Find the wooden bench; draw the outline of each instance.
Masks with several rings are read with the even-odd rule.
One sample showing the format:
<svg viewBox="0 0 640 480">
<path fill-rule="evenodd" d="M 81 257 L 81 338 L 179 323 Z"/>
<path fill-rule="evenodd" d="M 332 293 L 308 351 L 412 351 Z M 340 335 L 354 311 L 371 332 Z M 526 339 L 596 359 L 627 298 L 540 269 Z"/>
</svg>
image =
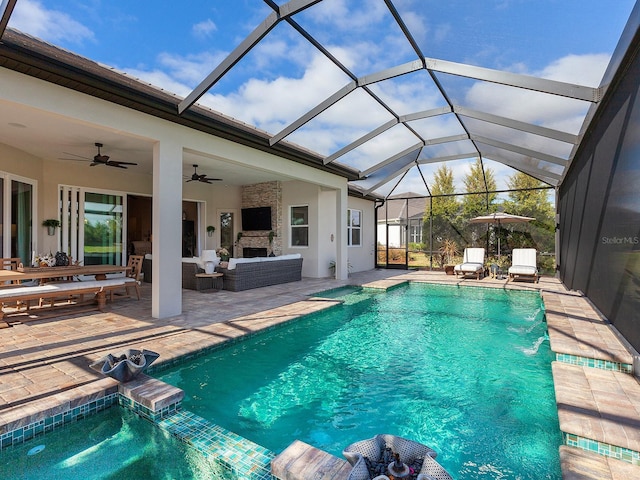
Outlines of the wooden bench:
<svg viewBox="0 0 640 480">
<path fill-rule="evenodd" d="M 95 299 L 97 303 L 97 308 L 102 311 L 106 303 L 106 298 L 107 294 L 114 290 L 125 286 L 125 277 L 121 277 L 102 280 L 98 280 L 75 282 L 52 283 L 36 286 L 19 286 L 0 289 L 0 302 L 2 305 L 2 310 L 0 313 L 0 320 L 5 318 L 4 307 L 9 304 L 17 304 L 24 303 L 28 311 L 30 301 L 37 300 L 41 302 L 46 301 L 51 301 L 52 306 L 56 299 L 69 299 L 75 296 L 81 297 L 84 295 L 95 295 Z M 18 313 L 19 309 L 15 311 Z"/>
</svg>

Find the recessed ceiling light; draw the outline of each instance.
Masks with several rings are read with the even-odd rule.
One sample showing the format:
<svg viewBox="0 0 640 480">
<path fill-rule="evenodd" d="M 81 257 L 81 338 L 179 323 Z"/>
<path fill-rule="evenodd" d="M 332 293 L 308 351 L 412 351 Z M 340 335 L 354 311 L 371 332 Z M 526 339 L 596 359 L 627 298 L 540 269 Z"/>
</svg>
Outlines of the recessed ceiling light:
<svg viewBox="0 0 640 480">
<path fill-rule="evenodd" d="M 14 122 L 10 122 L 7 124 L 13 127 L 20 128 L 27 128 L 27 126 L 23 124 Z"/>
</svg>

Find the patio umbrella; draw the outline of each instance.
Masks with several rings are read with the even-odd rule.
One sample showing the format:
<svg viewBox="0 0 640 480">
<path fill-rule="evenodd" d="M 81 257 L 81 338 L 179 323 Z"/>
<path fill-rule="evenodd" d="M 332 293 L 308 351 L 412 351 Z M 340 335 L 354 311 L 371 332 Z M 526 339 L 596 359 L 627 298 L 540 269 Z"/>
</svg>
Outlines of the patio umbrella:
<svg viewBox="0 0 640 480">
<path fill-rule="evenodd" d="M 469 223 L 487 223 L 496 224 L 499 230 L 502 223 L 526 223 L 534 220 L 534 218 L 522 216 L 514 215 L 502 212 L 497 212 L 486 215 L 480 216 L 470 219 Z M 500 235 L 498 235 L 498 256 L 500 259 Z"/>
</svg>

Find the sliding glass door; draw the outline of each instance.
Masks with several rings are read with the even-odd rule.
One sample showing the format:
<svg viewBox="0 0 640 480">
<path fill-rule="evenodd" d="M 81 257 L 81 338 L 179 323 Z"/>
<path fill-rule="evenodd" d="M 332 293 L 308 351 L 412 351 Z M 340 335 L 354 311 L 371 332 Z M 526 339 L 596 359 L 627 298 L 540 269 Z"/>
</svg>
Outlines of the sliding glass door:
<svg viewBox="0 0 640 480">
<path fill-rule="evenodd" d="M 84 199 L 84 265 L 90 265 L 105 264 L 120 265 L 123 258 L 123 195 L 116 195 L 86 192 Z"/>
<path fill-rule="evenodd" d="M 20 258 L 25 265 L 29 265 L 32 257 L 33 235 L 33 213 L 34 205 L 33 198 L 34 192 L 31 184 L 15 180 L 11 182 L 11 257 Z"/>
<path fill-rule="evenodd" d="M 125 260 L 125 239 L 124 216 L 126 199 L 124 194 L 109 192 L 88 191 L 77 187 L 61 187 L 60 193 L 62 226 L 61 231 L 61 250 L 69 254 L 74 261 L 78 260 L 85 265 L 122 265 Z"/>
<path fill-rule="evenodd" d="M 32 253 L 35 249 L 35 242 L 33 226 L 35 215 L 35 183 L 27 179 L 17 178 L 11 175 L 0 173 L 0 248 L 2 257 L 20 258 L 21 262 L 26 265 L 30 264 Z"/>
</svg>

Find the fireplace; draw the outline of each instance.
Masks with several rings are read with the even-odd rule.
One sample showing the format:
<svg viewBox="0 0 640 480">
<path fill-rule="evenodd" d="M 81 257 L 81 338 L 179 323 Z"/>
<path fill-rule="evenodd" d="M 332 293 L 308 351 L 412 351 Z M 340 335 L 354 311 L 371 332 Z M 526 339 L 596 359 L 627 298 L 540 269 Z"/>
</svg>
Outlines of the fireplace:
<svg viewBox="0 0 640 480">
<path fill-rule="evenodd" d="M 245 247 L 243 249 L 243 257 L 246 258 L 263 257 L 267 257 L 267 248 Z"/>
</svg>

